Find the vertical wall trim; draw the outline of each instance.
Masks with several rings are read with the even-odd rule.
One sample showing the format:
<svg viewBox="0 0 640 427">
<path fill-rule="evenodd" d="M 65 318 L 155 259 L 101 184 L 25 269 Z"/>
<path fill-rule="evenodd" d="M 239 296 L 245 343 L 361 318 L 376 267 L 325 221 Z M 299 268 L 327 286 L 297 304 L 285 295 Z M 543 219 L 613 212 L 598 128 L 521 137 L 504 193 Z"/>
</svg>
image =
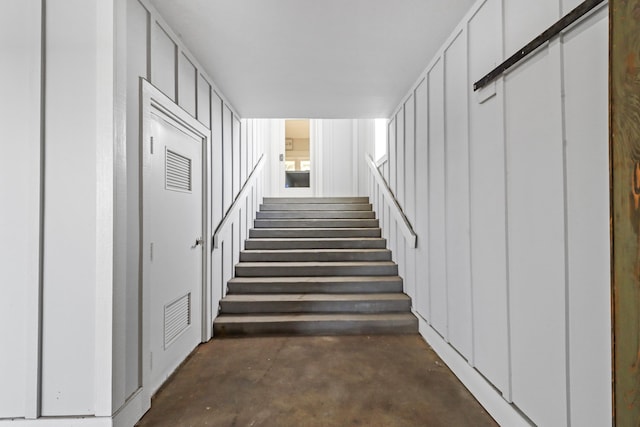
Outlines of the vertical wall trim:
<svg viewBox="0 0 640 427">
<path fill-rule="evenodd" d="M 431 196 L 430 192 L 431 184 L 429 163 L 431 156 L 431 140 L 430 136 L 431 116 L 430 117 L 431 109 L 430 94 L 431 88 L 428 73 L 424 80 L 424 84 L 426 85 L 425 104 L 425 136 L 427 145 L 426 150 L 427 155 L 425 167 L 427 168 L 427 182 L 426 201 L 427 209 L 425 223 L 426 234 L 430 240 L 431 237 L 431 219 L 430 204 Z M 431 326 L 433 309 L 432 304 L 432 284 L 430 271 L 431 267 L 431 250 L 429 241 L 425 241 L 426 254 L 427 260 L 427 283 L 428 311 L 426 320 L 429 326 Z"/>
<path fill-rule="evenodd" d="M 42 307 L 44 244 L 44 236 L 45 182 L 44 178 L 45 166 L 45 125 L 46 43 L 46 0 L 41 0 L 37 5 L 40 10 L 34 10 L 33 15 L 39 17 L 40 21 L 37 26 L 40 30 L 40 34 L 35 38 L 39 45 L 39 62 L 40 66 L 39 75 L 39 105 L 37 109 L 39 117 L 39 129 L 37 145 L 38 155 L 37 161 L 39 173 L 34 182 L 37 186 L 36 190 L 37 216 L 34 220 L 37 224 L 35 240 L 37 245 L 36 259 L 37 271 L 33 273 L 33 280 L 27 284 L 27 318 L 26 325 L 27 333 L 26 358 L 25 415 L 25 419 L 35 419 L 40 416 L 41 408 L 42 341 Z"/>
<path fill-rule="evenodd" d="M 469 362 L 470 366 L 475 367 L 475 310 L 474 300 L 473 259 L 472 241 L 473 237 L 471 231 L 472 199 L 471 162 L 472 162 L 470 145 L 471 137 L 471 130 L 470 118 L 471 102 L 469 90 L 465 90 L 465 100 L 466 108 L 465 115 L 467 159 L 467 183 L 468 195 L 467 200 L 468 212 L 466 224 L 468 228 L 469 262 L 468 266 L 469 270 L 469 276 L 470 318 L 471 336 Z M 466 63 L 465 72 L 465 82 L 470 82 L 470 60 L 469 37 L 469 24 L 470 20 L 465 20 L 462 32 L 463 37 Z"/>
<path fill-rule="evenodd" d="M 352 171 L 352 195 L 355 196 L 359 195 L 359 178 L 361 161 L 359 153 L 360 153 L 359 127 L 359 121 L 354 119 L 350 122 L 352 122 L 352 162 L 353 166 Z"/>
<path fill-rule="evenodd" d="M 564 260 L 565 314 L 565 364 L 567 411 L 567 426 L 571 426 L 571 381 L 570 350 L 571 345 L 570 334 L 570 310 L 569 267 L 569 238 L 568 197 L 567 158 L 567 140 L 566 117 L 565 88 L 564 74 L 565 63 L 563 43 L 563 35 L 561 34 L 556 42 L 559 59 L 559 73 L 560 97 L 559 99 L 562 118 L 561 140 L 562 146 L 563 188 L 564 254 Z M 560 15 L 562 12 L 562 1 L 560 1 Z"/>
<path fill-rule="evenodd" d="M 95 316 L 95 404 L 94 408 L 96 416 L 111 416 L 113 412 L 112 386 L 113 382 L 113 332 L 114 226 L 114 162 L 115 120 L 114 109 L 115 69 L 115 0 L 96 2 L 96 95 L 96 225 Z"/>
<path fill-rule="evenodd" d="M 442 88 L 443 98 L 441 107 L 442 109 L 442 123 L 443 145 L 443 180 L 444 184 L 443 199 L 443 208 L 445 211 L 443 228 L 444 238 L 444 275 L 446 318 L 446 325 L 443 332 L 446 341 L 450 342 L 449 336 L 450 316 L 448 305 L 449 301 L 449 289 L 447 265 L 448 244 L 449 240 L 447 232 L 447 218 L 446 211 L 448 196 L 448 186 L 447 179 L 448 173 L 447 160 L 447 146 L 448 142 L 447 127 L 447 92 L 446 88 L 447 78 L 447 50 L 450 46 L 450 43 L 445 49 L 441 58 L 442 64 L 442 80 L 440 83 Z"/>
<path fill-rule="evenodd" d="M 502 138 L 504 153 L 504 168 L 503 172 L 504 176 L 505 218 L 505 266 L 506 288 L 507 334 L 508 372 L 507 392 L 502 394 L 506 400 L 511 403 L 513 398 L 512 361 L 512 344 L 511 311 L 510 276 L 509 223 L 508 195 L 509 193 L 508 172 L 508 148 L 506 134 L 506 89 L 504 77 L 500 77 L 497 81 L 497 93 L 501 98 L 498 104 L 500 109 L 498 117 L 501 123 Z M 506 26 L 505 19 L 505 10 L 504 3 L 508 0 L 503 0 L 498 2 L 501 26 L 501 31 L 499 31 L 500 45 L 500 56 L 499 60 L 503 60 L 505 56 L 505 30 Z"/>
<path fill-rule="evenodd" d="M 179 72 L 180 74 L 179 65 L 179 61 L 180 50 L 178 45 L 169 34 L 165 30 L 165 33 L 174 44 L 174 100 L 176 104 L 179 104 Z"/>
<path fill-rule="evenodd" d="M 152 82 L 152 63 L 151 65 L 152 57 L 153 46 L 152 39 L 152 23 L 151 14 L 148 8 L 143 4 L 146 14 L 146 69 L 146 77 L 147 81 Z"/>
</svg>

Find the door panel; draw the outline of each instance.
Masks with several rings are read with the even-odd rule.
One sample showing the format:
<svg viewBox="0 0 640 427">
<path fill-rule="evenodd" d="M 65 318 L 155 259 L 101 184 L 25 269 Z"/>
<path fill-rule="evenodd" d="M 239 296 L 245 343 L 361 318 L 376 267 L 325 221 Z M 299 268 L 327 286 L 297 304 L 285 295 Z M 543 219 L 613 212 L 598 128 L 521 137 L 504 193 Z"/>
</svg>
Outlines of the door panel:
<svg viewBox="0 0 640 427">
<path fill-rule="evenodd" d="M 202 140 L 168 118 L 151 115 L 151 134 L 153 138 L 153 153 L 150 159 L 150 178 L 146 186 L 150 196 L 148 209 L 149 227 L 148 241 L 150 246 L 149 296 L 150 318 L 150 382 L 152 390 L 156 390 L 201 340 L 201 317 L 203 273 L 203 245 L 200 241 L 203 237 L 202 198 Z"/>
</svg>

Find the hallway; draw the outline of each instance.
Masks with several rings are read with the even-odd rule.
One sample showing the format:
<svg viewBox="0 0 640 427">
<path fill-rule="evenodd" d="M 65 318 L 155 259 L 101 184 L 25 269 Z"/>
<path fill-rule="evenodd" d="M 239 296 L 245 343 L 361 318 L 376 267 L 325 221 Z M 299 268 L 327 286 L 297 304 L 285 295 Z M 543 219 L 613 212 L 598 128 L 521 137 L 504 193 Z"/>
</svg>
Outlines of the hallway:
<svg viewBox="0 0 640 427">
<path fill-rule="evenodd" d="M 154 396 L 151 408 L 137 426 L 280 426 L 447 426 L 454 427 L 495 425 L 493 420 L 422 339 L 418 334 L 405 336 L 279 337 L 228 339 L 216 339 L 200 346 Z"/>
</svg>

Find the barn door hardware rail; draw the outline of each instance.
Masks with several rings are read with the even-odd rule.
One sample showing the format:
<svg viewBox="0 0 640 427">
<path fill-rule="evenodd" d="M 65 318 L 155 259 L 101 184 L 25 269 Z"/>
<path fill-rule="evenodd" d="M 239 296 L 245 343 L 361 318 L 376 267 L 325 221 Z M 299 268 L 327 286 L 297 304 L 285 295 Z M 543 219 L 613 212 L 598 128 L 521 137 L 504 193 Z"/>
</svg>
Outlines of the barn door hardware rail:
<svg viewBox="0 0 640 427">
<path fill-rule="evenodd" d="M 517 63 L 534 51 L 543 44 L 551 39 L 588 13 L 605 0 L 586 0 L 522 48 L 479 80 L 473 84 L 474 92 L 487 85 Z"/>
</svg>

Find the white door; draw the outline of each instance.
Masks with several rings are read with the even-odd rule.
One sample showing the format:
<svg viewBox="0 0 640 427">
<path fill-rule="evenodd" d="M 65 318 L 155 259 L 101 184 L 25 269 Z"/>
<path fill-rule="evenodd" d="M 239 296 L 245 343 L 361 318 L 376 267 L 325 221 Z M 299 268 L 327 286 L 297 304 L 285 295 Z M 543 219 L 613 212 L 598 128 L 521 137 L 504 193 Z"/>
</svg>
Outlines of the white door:
<svg viewBox="0 0 640 427">
<path fill-rule="evenodd" d="M 149 157 L 149 177 L 144 189 L 148 194 L 145 217 L 149 223 L 145 240 L 149 245 L 149 321 L 150 369 L 149 378 L 151 392 L 155 391 L 196 346 L 201 342 L 202 334 L 203 255 L 202 170 L 202 159 L 203 143 L 202 139 L 168 117 L 152 113 L 150 119 L 150 130 L 152 138 L 152 153 Z"/>
</svg>

